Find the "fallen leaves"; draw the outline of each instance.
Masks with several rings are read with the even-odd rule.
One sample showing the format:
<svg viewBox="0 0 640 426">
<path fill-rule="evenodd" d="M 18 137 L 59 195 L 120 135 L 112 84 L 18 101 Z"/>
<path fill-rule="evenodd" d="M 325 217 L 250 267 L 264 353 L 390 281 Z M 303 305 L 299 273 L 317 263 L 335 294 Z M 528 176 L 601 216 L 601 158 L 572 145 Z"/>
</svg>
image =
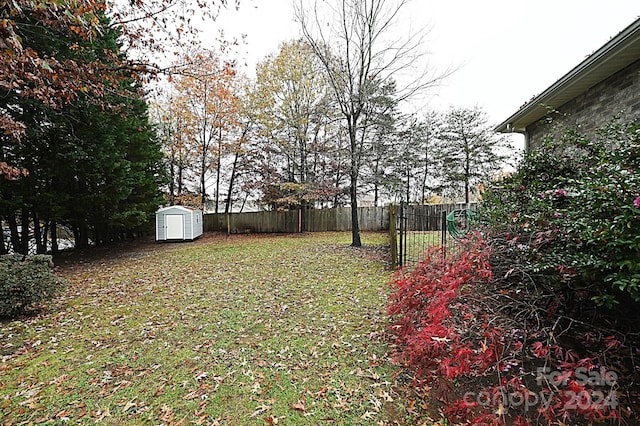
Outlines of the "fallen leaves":
<svg viewBox="0 0 640 426">
<path fill-rule="evenodd" d="M 306 407 L 304 402 L 300 400 L 297 400 L 299 401 L 295 403 L 290 406 L 291 409 L 303 413 L 307 412 L 306 411 Z"/>
<path fill-rule="evenodd" d="M 358 256 L 345 244 L 335 244 L 342 234 L 317 234 L 303 237 L 258 237 L 242 236 L 175 245 L 155 245 L 134 254 L 115 254 L 109 259 L 95 259 L 59 268 L 72 284 L 58 312 L 22 325 L 21 337 L 11 342 L 25 341 L 0 366 L 0 397 L 3 415 L 13 423 L 28 422 L 32 406 L 47 421 L 74 422 L 86 416 L 97 422 L 123 423 L 206 424 L 241 424 L 250 419 L 268 424 L 385 422 L 385 403 L 394 400 L 384 338 L 386 283 L 390 276 L 381 263 Z M 17 334 L 16 323 L 11 331 L 0 326 L 0 335 Z M 86 406 L 67 402 L 78 397 Z M 19 369 L 33 375 L 20 377 Z"/>
<path fill-rule="evenodd" d="M 270 409 L 271 409 L 271 406 L 265 405 L 261 405 L 257 407 L 249 417 L 253 418 L 261 415 Z"/>
</svg>

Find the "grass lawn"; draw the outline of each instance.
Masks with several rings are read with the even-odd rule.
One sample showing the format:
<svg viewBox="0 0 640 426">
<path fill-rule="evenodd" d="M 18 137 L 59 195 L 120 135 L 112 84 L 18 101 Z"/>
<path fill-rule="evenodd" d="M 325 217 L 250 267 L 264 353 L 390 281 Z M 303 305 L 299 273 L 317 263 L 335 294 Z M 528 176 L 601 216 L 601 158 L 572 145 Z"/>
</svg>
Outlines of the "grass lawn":
<svg viewBox="0 0 640 426">
<path fill-rule="evenodd" d="M 405 402 L 394 394 L 394 368 L 388 361 L 385 307 L 391 273 L 379 248 L 387 243 L 387 234 L 363 234 L 364 250 L 349 248 L 350 233 L 321 233 L 291 236 L 206 236 L 197 242 L 177 244 L 147 244 L 83 259 L 75 256 L 59 262 L 59 274 L 71 281 L 71 288 L 44 313 L 36 317 L 0 323 L 0 422 L 4 424 L 34 423 L 171 424 L 387 424 L 407 422 Z"/>
</svg>

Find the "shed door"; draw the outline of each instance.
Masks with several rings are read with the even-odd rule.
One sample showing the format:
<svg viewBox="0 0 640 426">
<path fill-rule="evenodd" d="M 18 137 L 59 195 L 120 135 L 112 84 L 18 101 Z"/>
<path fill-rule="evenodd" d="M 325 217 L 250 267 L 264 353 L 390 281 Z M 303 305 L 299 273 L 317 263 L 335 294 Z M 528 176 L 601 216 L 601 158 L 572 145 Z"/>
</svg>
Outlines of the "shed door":
<svg viewBox="0 0 640 426">
<path fill-rule="evenodd" d="M 166 235 L 166 239 L 184 239 L 184 217 L 181 215 L 165 215 Z"/>
</svg>

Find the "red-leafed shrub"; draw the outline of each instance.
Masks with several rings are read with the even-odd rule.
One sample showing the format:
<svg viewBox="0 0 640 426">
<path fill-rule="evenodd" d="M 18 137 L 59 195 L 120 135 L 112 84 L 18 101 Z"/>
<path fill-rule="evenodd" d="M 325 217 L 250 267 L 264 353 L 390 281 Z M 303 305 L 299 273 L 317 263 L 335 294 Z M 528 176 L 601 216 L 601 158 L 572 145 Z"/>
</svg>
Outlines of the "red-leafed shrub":
<svg viewBox="0 0 640 426">
<path fill-rule="evenodd" d="M 397 346 L 395 361 L 413 372 L 415 386 L 427 391 L 428 404 L 440 404 L 429 413 L 437 415 L 438 409 L 449 421 L 480 425 L 581 424 L 601 422 L 615 423 L 622 419 L 620 381 L 623 369 L 621 361 L 615 364 L 626 349 L 616 337 L 589 333 L 571 328 L 571 321 L 552 308 L 558 301 L 556 296 L 523 283 L 512 265 L 505 271 L 506 262 L 496 250 L 496 246 L 487 244 L 482 238 L 475 236 L 467 240 L 460 255 L 444 258 L 441 249 L 433 248 L 427 252 L 425 260 L 408 272 L 399 271 L 393 283 L 394 289 L 388 309 L 392 319 L 391 327 Z M 625 416 L 632 417 L 634 412 L 625 406 Z M 577 337 L 575 342 L 568 340 L 571 334 Z M 568 348 L 569 343 L 578 346 L 576 350 Z"/>
<path fill-rule="evenodd" d="M 407 366 L 417 371 L 419 379 L 430 379 L 440 376 L 450 379 L 469 374 L 476 370 L 495 364 L 497 355 L 493 346 L 485 343 L 500 340 L 498 331 L 488 326 L 484 331 L 485 339 L 476 346 L 465 338 L 468 330 L 458 329 L 451 320 L 454 309 L 457 317 L 465 317 L 466 307 L 458 300 L 461 294 L 472 293 L 475 287 L 491 280 L 492 276 L 489 260 L 489 250 L 480 237 L 469 238 L 460 254 L 454 257 L 444 257 L 442 251 L 435 247 L 428 250 L 425 259 L 407 274 L 399 273 L 393 284 L 396 289 L 390 300 L 389 312 L 393 319 L 393 329 L 398 345 L 397 360 Z"/>
</svg>

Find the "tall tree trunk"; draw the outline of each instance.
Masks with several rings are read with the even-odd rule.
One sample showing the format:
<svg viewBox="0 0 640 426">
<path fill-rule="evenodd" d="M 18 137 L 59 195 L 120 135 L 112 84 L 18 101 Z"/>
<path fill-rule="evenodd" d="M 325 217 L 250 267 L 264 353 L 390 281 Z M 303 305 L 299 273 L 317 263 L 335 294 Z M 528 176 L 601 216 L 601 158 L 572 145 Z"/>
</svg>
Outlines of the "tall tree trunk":
<svg viewBox="0 0 640 426">
<path fill-rule="evenodd" d="M 87 225 L 82 222 L 73 226 L 74 243 L 74 247 L 78 249 L 84 249 L 89 246 L 88 241 L 89 241 L 88 236 L 88 232 Z"/>
<path fill-rule="evenodd" d="M 72 232 L 74 240 L 74 248 L 81 248 L 80 245 L 81 238 L 80 237 L 80 232 L 78 227 L 77 224 L 73 224 L 71 227 Z"/>
<path fill-rule="evenodd" d="M 182 160 L 180 160 L 180 163 L 178 167 L 177 188 L 176 196 L 179 197 L 182 195 L 183 189 L 183 181 L 184 167 L 182 163 Z"/>
<path fill-rule="evenodd" d="M 11 247 L 12 247 L 14 253 L 21 253 L 20 232 L 19 234 L 18 227 L 15 212 L 12 212 L 7 215 L 7 221 L 9 226 L 10 232 Z"/>
<path fill-rule="evenodd" d="M 464 184 L 465 188 L 465 200 L 466 208 L 469 208 L 470 204 L 470 197 L 469 192 L 470 194 L 469 183 L 469 177 L 467 176 L 466 175 Z"/>
<path fill-rule="evenodd" d="M 248 199 L 249 195 L 250 194 L 246 193 L 240 208 L 239 212 L 242 213 Z"/>
<path fill-rule="evenodd" d="M 44 219 L 43 222 L 42 234 L 44 249 L 44 253 L 48 252 L 49 247 L 48 243 L 49 227 L 49 223 L 50 223 L 48 219 Z"/>
<path fill-rule="evenodd" d="M 232 193 L 235 182 L 237 171 L 237 166 L 239 158 L 239 153 L 237 150 L 234 157 L 234 161 L 232 167 L 227 194 L 225 205 L 225 209 L 224 213 L 226 214 L 230 212 L 232 203 Z"/>
<path fill-rule="evenodd" d="M 352 171 L 351 178 L 350 198 L 351 200 L 351 212 L 352 234 L 352 241 L 351 246 L 356 247 L 361 247 L 362 244 L 360 234 L 358 213 L 357 192 L 356 188 L 357 184 L 357 175 L 356 177 Z"/>
<path fill-rule="evenodd" d="M 171 151 L 171 157 L 169 167 L 169 174 L 170 172 L 169 181 L 169 199 L 171 205 L 175 204 L 176 190 L 176 180 L 175 182 L 176 176 L 176 156 L 175 149 L 172 144 Z"/>
<path fill-rule="evenodd" d="M 425 203 L 426 193 L 426 185 L 428 174 L 429 159 L 428 154 L 428 139 L 426 143 L 427 147 L 425 151 L 425 162 L 424 173 L 422 182 L 421 199 L 420 204 L 424 204 Z"/>
<path fill-rule="evenodd" d="M 220 187 L 221 167 L 222 145 L 222 126 L 219 130 L 217 153 L 216 168 L 216 178 L 215 201 L 215 213 L 217 214 L 219 210 L 219 199 Z"/>
<path fill-rule="evenodd" d="M 411 168 L 407 167 L 406 174 L 406 203 L 409 204 L 410 202 L 410 169 Z"/>
<path fill-rule="evenodd" d="M 41 227 L 40 220 L 36 212 L 34 210 L 33 214 L 34 230 L 34 236 L 36 244 L 36 251 L 38 254 L 42 254 L 46 252 L 46 246 L 43 242 L 42 228 Z"/>
<path fill-rule="evenodd" d="M 469 145 L 470 144 L 465 137 L 465 183 L 464 181 L 465 187 L 465 200 L 466 208 L 469 209 L 470 205 L 470 199 L 469 194 L 470 190 L 469 185 L 470 187 L 470 162 L 471 162 Z"/>
<path fill-rule="evenodd" d="M 51 250 L 52 254 L 57 254 L 59 251 L 58 241 L 57 228 L 57 224 L 56 220 L 51 220 L 50 226 L 51 244 Z"/>
<path fill-rule="evenodd" d="M 378 205 L 380 178 L 379 180 L 380 159 L 377 155 L 374 161 L 374 170 L 373 174 L 374 178 L 373 182 L 374 186 L 374 206 L 377 207 Z"/>
<path fill-rule="evenodd" d="M 0 216 L 0 255 L 3 255 L 8 253 L 8 249 L 6 245 L 4 234 L 4 229 L 2 225 L 2 219 Z"/>
<path fill-rule="evenodd" d="M 205 177 L 206 173 L 206 159 L 204 153 L 203 155 L 201 165 L 200 185 L 201 199 L 202 197 L 201 203 L 203 213 L 205 211 L 206 203 L 206 181 Z"/>
<path fill-rule="evenodd" d="M 358 166 L 358 145 L 356 131 L 356 126 L 357 120 L 353 118 L 353 122 L 349 121 L 349 133 L 351 149 L 350 162 L 350 190 L 351 212 L 352 236 L 352 241 L 351 246 L 356 247 L 362 247 L 359 225 L 357 196 Z"/>
<path fill-rule="evenodd" d="M 26 255 L 29 254 L 29 247 L 30 231 L 29 233 L 30 216 L 27 208 L 22 208 L 21 229 L 21 245 L 22 249 L 21 253 Z"/>
</svg>

